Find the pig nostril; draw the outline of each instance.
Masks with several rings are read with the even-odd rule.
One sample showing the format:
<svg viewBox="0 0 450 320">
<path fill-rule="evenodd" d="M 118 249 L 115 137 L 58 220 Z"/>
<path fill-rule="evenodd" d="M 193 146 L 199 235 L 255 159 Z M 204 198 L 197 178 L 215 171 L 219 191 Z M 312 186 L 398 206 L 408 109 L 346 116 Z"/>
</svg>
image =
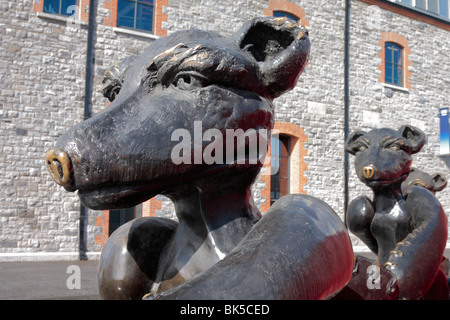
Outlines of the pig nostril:
<svg viewBox="0 0 450 320">
<path fill-rule="evenodd" d="M 375 167 L 372 165 L 367 166 L 363 167 L 362 172 L 363 170 L 363 176 L 367 179 L 372 179 L 374 177 L 375 171 Z"/>
<path fill-rule="evenodd" d="M 66 152 L 58 148 L 54 148 L 56 149 L 49 150 L 46 155 L 46 162 L 47 168 L 51 176 L 56 183 L 62 186 L 67 188 L 71 188 L 72 183 L 71 174 L 71 164 L 70 159 Z"/>
</svg>

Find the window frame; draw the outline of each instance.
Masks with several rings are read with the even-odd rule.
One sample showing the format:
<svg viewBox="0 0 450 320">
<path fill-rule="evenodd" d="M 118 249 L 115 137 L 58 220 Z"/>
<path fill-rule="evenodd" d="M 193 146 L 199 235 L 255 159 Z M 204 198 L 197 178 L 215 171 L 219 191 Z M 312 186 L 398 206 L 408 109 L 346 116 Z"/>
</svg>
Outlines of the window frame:
<svg viewBox="0 0 450 320">
<path fill-rule="evenodd" d="M 122 28 L 141 32 L 145 32 L 151 34 L 155 34 L 155 28 L 156 28 L 155 24 L 156 2 L 156 0 L 153 0 L 153 4 L 149 4 L 141 1 L 139 0 L 118 0 L 117 5 L 117 10 L 116 25 L 118 28 Z M 140 4 L 146 6 L 152 7 L 152 13 L 151 30 L 144 29 L 136 27 L 137 23 L 137 8 L 138 4 Z M 119 5 L 120 1 L 126 1 L 124 2 L 134 3 L 134 8 L 133 27 L 122 25 L 119 24 L 120 14 L 119 15 L 120 10 L 120 6 Z"/>
<path fill-rule="evenodd" d="M 284 134 L 274 134 L 271 138 L 271 156 L 270 197 L 270 201 L 271 205 L 277 200 L 281 197 L 285 195 L 290 194 L 290 181 L 291 149 L 291 136 Z M 283 181 L 287 181 L 285 187 L 287 193 L 283 193 L 282 186 Z M 285 164 L 286 175 L 282 175 L 282 165 Z M 284 145 L 286 150 L 285 154 L 283 154 L 282 149 L 282 145 Z"/>
<path fill-rule="evenodd" d="M 378 67 L 380 74 L 378 78 L 378 82 L 382 83 L 384 86 L 399 90 L 401 91 L 408 92 L 412 89 L 411 80 L 412 73 L 410 69 L 412 64 L 408 56 L 411 54 L 411 49 L 409 48 L 408 39 L 397 33 L 393 32 L 382 32 L 381 37 L 378 43 L 380 50 L 378 56 L 380 59 L 380 63 Z M 386 75 L 385 77 L 386 69 L 386 55 L 385 44 L 388 42 L 392 42 L 404 49 L 403 50 L 402 57 L 402 62 L 403 66 L 401 75 L 403 80 L 402 82 L 402 86 L 396 85 L 391 84 L 386 82 Z"/>
<path fill-rule="evenodd" d="M 300 18 L 295 15 L 292 13 L 286 11 L 280 10 L 274 10 L 273 13 L 273 17 L 286 17 L 290 19 L 295 21 L 296 22 L 300 22 Z"/>
<path fill-rule="evenodd" d="M 417 0 L 410 0 L 411 3 L 404 2 L 404 0 L 390 0 L 388 1 L 393 2 L 402 6 L 410 8 L 417 11 L 446 21 L 450 21 L 450 0 L 437 0 L 437 8 L 438 12 L 431 11 L 430 4 L 430 0 L 420 0 L 425 2 L 425 8 L 418 7 L 418 3 Z M 447 5 L 447 11 L 445 16 L 441 12 L 441 1 L 443 2 L 446 1 Z"/>
<path fill-rule="evenodd" d="M 59 0 L 59 8 L 58 12 L 59 13 L 46 11 L 46 2 L 49 0 L 42 0 L 43 2 L 43 10 L 42 12 L 50 14 L 53 14 L 63 16 L 67 16 L 69 17 L 73 15 L 74 14 L 73 12 L 69 13 L 62 13 L 62 4 L 64 0 Z M 68 8 L 75 5 L 75 6 L 79 7 L 79 0 L 74 0 L 75 4 L 72 4 L 67 7 Z M 74 13 L 77 14 L 77 12 Z"/>
<path fill-rule="evenodd" d="M 385 41 L 385 69 L 384 82 L 391 85 L 402 87 L 404 87 L 404 56 L 403 58 L 404 52 L 404 48 L 400 44 L 390 41 Z M 395 49 L 400 51 L 399 55 L 400 55 L 399 63 L 395 63 Z M 392 66 L 391 67 L 391 72 L 390 76 L 392 81 L 388 81 L 387 76 L 388 78 L 388 65 Z M 387 58 L 388 54 L 388 46 L 391 46 L 390 53 L 391 55 L 389 62 Z M 400 77 L 398 82 L 395 81 L 395 75 L 397 71 Z"/>
</svg>

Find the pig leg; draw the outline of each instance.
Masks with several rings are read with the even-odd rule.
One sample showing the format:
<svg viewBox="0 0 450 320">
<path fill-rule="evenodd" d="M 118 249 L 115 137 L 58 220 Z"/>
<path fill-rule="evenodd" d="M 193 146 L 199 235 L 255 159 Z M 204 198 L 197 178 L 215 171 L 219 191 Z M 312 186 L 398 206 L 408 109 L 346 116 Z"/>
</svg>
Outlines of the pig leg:
<svg viewBox="0 0 450 320">
<path fill-rule="evenodd" d="M 111 235 L 103 249 L 100 261 L 98 280 L 100 295 L 102 299 L 141 299 L 145 294 L 149 292 L 157 276 L 157 272 L 160 260 L 161 253 L 174 234 L 178 226 L 177 222 L 163 218 L 148 217 L 135 219 L 123 225 L 119 228 Z"/>
</svg>

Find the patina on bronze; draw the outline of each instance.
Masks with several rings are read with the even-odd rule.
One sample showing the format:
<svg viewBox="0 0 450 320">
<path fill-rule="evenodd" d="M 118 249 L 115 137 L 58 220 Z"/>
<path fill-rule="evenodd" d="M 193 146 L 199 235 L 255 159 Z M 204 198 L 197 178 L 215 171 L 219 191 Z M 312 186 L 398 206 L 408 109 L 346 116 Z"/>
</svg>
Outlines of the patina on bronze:
<svg viewBox="0 0 450 320">
<path fill-rule="evenodd" d="M 363 195 L 351 201 L 344 220 L 350 231 L 360 238 L 379 258 L 372 263 L 382 269 L 381 275 L 384 285 L 378 293 L 368 292 L 365 271 L 354 275 L 347 288 L 364 298 L 389 299 L 412 299 L 429 298 L 449 299 L 447 281 L 440 267 L 447 239 L 447 218 L 441 205 L 432 192 L 424 186 L 427 179 L 427 186 L 431 185 L 432 178 L 415 172 L 411 180 L 407 180 L 411 168 L 412 154 L 419 152 L 426 141 L 425 134 L 418 128 L 407 125 L 397 130 L 386 128 L 374 129 L 369 132 L 359 131 L 353 132 L 346 142 L 346 150 L 355 157 L 355 170 L 359 179 L 373 190 L 373 200 Z M 356 264 L 364 265 L 361 257 L 356 259 Z"/>
<path fill-rule="evenodd" d="M 70 172 L 70 184 L 54 179 L 70 191 L 77 190 L 81 200 L 87 207 L 95 209 L 111 209 L 133 206 L 161 193 L 174 201 L 178 222 L 162 218 L 140 218 L 123 225 L 111 235 L 102 252 L 99 275 L 100 295 L 106 299 L 141 299 L 145 294 L 147 299 L 323 299 L 334 295 L 349 281 L 352 272 L 353 252 L 346 228 L 334 211 L 322 201 L 308 195 L 292 195 L 279 199 L 263 217 L 253 201 L 251 187 L 260 171 L 264 158 L 256 163 L 235 161 L 211 164 L 191 162 L 175 165 L 171 158 L 171 150 L 180 142 L 170 139 L 174 130 L 182 128 L 195 135 L 194 123 L 201 122 L 203 130 L 216 129 L 225 134 L 227 129 L 235 130 L 264 129 L 270 133 L 273 126 L 273 99 L 294 87 L 307 62 L 310 44 L 306 29 L 286 19 L 256 18 L 246 23 L 234 35 L 227 37 L 211 32 L 196 30 L 180 31 L 155 41 L 140 56 L 120 62 L 106 73 L 104 94 L 112 103 L 104 112 L 73 127 L 58 140 L 56 147 L 67 155 Z M 192 151 L 200 147 L 192 142 Z"/>
</svg>

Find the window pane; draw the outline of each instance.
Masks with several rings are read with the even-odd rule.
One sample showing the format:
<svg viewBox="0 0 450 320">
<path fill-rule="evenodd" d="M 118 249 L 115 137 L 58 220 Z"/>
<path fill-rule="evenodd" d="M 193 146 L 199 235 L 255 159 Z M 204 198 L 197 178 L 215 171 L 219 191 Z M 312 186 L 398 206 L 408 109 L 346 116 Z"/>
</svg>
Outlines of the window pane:
<svg viewBox="0 0 450 320">
<path fill-rule="evenodd" d="M 277 137 L 273 136 L 271 138 L 271 157 L 270 161 L 271 165 L 271 175 L 273 175 L 279 171 L 279 167 L 280 145 L 279 140 Z"/>
<path fill-rule="evenodd" d="M 129 208 L 113 210 L 110 210 L 109 217 L 109 235 L 110 235 L 118 228 L 125 223 L 135 218 L 134 207 Z"/>
<path fill-rule="evenodd" d="M 271 174 L 270 178 L 271 198 L 271 204 L 277 199 L 285 195 L 289 194 L 289 170 L 290 140 L 289 136 L 281 135 L 275 135 L 271 137 Z"/>
<path fill-rule="evenodd" d="M 428 11 L 432 12 L 433 13 L 437 14 L 439 13 L 439 9 L 438 0 L 428 0 Z"/>
<path fill-rule="evenodd" d="M 59 14 L 60 4 L 60 0 L 45 0 L 44 4 L 44 8 L 43 11 L 49 13 Z"/>
<path fill-rule="evenodd" d="M 139 29 L 148 31 L 152 31 L 153 29 L 153 6 L 141 4 L 139 3 L 137 4 L 136 21 L 136 29 Z"/>
<path fill-rule="evenodd" d="M 273 13 L 273 17 L 286 17 L 292 20 L 297 22 L 299 19 L 298 17 L 294 16 L 294 15 L 287 12 L 281 11 L 274 11 Z"/>
<path fill-rule="evenodd" d="M 117 25 L 119 27 L 125 27 L 134 28 L 135 3 L 133 2 L 128 1 L 124 0 L 119 0 L 118 3 Z"/>
<path fill-rule="evenodd" d="M 61 14 L 64 15 L 73 16 L 71 15 L 77 14 L 76 8 L 75 7 L 77 4 L 77 0 L 62 0 Z"/>
<path fill-rule="evenodd" d="M 401 0 L 401 3 L 408 4 L 408 5 L 412 5 L 412 0 Z"/>
<path fill-rule="evenodd" d="M 385 61 L 391 63 L 393 62 L 393 57 L 392 59 L 393 54 L 392 50 L 393 48 L 393 44 L 388 42 L 386 42 L 385 45 Z"/>
<path fill-rule="evenodd" d="M 123 215 L 124 223 L 125 223 L 133 219 L 134 219 L 135 215 L 135 211 L 134 207 L 130 207 L 132 208 L 123 209 Z"/>
<path fill-rule="evenodd" d="M 449 5 L 448 7 L 449 1 L 447 0 L 440 0 L 439 3 L 439 14 L 444 17 L 449 18 Z"/>
<path fill-rule="evenodd" d="M 426 0 L 416 0 L 416 7 L 421 9 L 426 10 Z"/>
<path fill-rule="evenodd" d="M 402 63 L 402 48 L 398 46 L 394 45 L 393 48 L 393 63 L 399 65 L 403 64 Z"/>
<path fill-rule="evenodd" d="M 400 66 L 394 66 L 394 72 L 393 77 L 394 75 L 393 84 L 401 86 L 403 85 L 402 82 L 402 67 Z"/>
<path fill-rule="evenodd" d="M 385 82 L 388 83 L 393 83 L 393 78 L 392 74 L 393 70 L 393 65 L 390 63 L 386 62 L 385 65 Z"/>
<path fill-rule="evenodd" d="M 154 3 L 154 1 L 152 0 L 138 0 L 138 2 L 146 4 L 153 5 Z"/>
</svg>

